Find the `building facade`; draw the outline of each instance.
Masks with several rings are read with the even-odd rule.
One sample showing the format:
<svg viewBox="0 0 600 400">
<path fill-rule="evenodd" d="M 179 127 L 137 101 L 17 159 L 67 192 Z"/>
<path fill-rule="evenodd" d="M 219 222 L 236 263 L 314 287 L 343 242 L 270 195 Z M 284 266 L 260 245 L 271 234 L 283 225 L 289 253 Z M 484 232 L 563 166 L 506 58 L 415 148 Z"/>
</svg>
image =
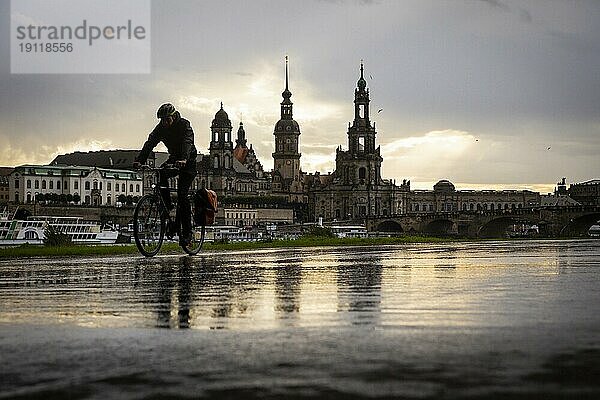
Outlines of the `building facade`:
<svg viewBox="0 0 600 400">
<path fill-rule="evenodd" d="M 600 179 L 597 179 L 569 185 L 568 193 L 570 197 L 582 204 L 587 205 L 600 205 Z"/>
<path fill-rule="evenodd" d="M 434 185 L 433 191 L 423 190 L 415 190 L 410 192 L 406 199 L 407 208 L 406 213 L 430 213 L 464 211 L 488 211 L 518 209 L 526 207 L 533 207 L 541 205 L 541 198 L 539 193 L 526 190 L 521 191 L 515 190 L 456 190 L 455 186 L 448 180 L 441 180 Z"/>
<path fill-rule="evenodd" d="M 64 196 L 71 196 L 71 202 L 99 206 L 108 206 L 115 205 L 121 195 L 127 196 L 138 197 L 143 195 L 143 184 L 141 176 L 132 171 L 107 169 L 91 167 L 23 165 L 16 167 L 9 177 L 9 195 L 11 202 L 28 204 L 35 202 L 38 194 Z M 80 198 L 79 202 L 72 199 L 76 196 Z"/>
<path fill-rule="evenodd" d="M 364 76 L 364 68 L 361 61 L 360 74 L 354 93 L 354 120 L 349 124 L 347 133 L 348 149 L 344 151 L 340 145 L 336 151 L 336 167 L 333 173 L 326 175 L 318 173 L 307 175 L 304 182 L 307 188 L 309 211 L 309 220 L 315 221 L 321 218 L 325 220 L 342 220 L 399 214 L 405 210 L 405 206 L 410 187 L 406 180 L 398 187 L 394 181 L 382 179 L 381 168 L 383 160 L 380 149 L 376 141 L 377 130 L 370 117 L 370 95 Z"/>
</svg>

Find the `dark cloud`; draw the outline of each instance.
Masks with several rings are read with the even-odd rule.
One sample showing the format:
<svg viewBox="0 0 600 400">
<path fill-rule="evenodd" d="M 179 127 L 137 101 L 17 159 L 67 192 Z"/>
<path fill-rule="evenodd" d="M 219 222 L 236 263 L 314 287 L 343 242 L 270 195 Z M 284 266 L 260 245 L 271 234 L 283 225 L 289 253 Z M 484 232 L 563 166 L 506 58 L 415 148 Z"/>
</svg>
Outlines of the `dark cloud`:
<svg viewBox="0 0 600 400">
<path fill-rule="evenodd" d="M 510 11 L 510 7 L 504 3 L 498 0 L 478 0 L 485 3 L 489 5 L 494 8 L 500 9 L 504 11 Z"/>
<path fill-rule="evenodd" d="M 519 8 L 518 10 L 520 18 L 523 22 L 531 23 L 533 20 L 532 16 L 529 11 L 525 10 L 527 9 Z"/>
</svg>

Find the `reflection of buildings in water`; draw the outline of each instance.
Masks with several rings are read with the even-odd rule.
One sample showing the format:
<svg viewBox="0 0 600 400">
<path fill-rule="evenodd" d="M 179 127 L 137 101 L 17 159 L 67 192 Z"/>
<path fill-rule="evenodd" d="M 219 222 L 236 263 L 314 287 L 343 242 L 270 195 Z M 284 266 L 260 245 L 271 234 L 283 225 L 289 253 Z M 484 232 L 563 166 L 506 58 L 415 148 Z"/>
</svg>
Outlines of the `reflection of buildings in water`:
<svg viewBox="0 0 600 400">
<path fill-rule="evenodd" d="M 163 328 L 171 328 L 171 305 L 173 286 L 172 272 L 169 267 L 162 265 L 159 272 L 158 281 L 156 305 L 155 306 L 157 316 L 156 323 L 156 327 Z"/>
<path fill-rule="evenodd" d="M 337 269 L 338 303 L 338 312 L 347 312 L 352 324 L 375 324 L 380 320 L 381 304 L 381 289 L 383 268 L 380 257 L 369 257 L 371 258 L 357 259 L 353 258 L 350 264 L 344 265 L 342 260 L 340 260 L 340 265 Z"/>
<path fill-rule="evenodd" d="M 182 257 L 179 270 L 178 299 L 178 326 L 180 329 L 189 328 L 191 320 L 190 315 L 192 286 L 191 269 L 191 262 L 190 257 Z"/>
<path fill-rule="evenodd" d="M 455 248 L 447 248 L 442 252 L 438 253 L 438 257 L 433 260 L 433 264 L 436 278 L 454 278 L 456 274 L 457 262 L 458 258 L 462 258 L 466 255 Z"/>
<path fill-rule="evenodd" d="M 263 277 L 264 270 L 257 265 L 243 263 L 232 265 L 226 260 L 211 258 L 210 260 L 203 258 L 204 264 L 201 275 L 196 275 L 202 279 L 201 286 L 202 293 L 199 297 L 194 307 L 195 324 L 200 322 L 211 329 L 224 329 L 236 323 L 236 319 L 247 319 L 256 307 L 256 295 L 265 283 Z"/>
<path fill-rule="evenodd" d="M 300 263 L 291 263 L 276 268 L 275 273 L 275 311 L 288 314 L 289 315 L 280 315 L 281 318 L 289 318 L 291 313 L 298 313 L 300 310 L 300 295 L 301 291 L 300 286 L 302 278 L 302 269 Z"/>
</svg>

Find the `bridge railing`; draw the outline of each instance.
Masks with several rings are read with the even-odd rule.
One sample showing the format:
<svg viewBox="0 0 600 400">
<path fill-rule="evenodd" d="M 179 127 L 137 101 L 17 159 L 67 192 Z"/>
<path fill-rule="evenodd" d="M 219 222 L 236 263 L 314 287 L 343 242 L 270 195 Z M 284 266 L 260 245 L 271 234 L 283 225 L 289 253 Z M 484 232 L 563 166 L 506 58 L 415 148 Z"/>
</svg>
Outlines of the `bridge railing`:
<svg viewBox="0 0 600 400">
<path fill-rule="evenodd" d="M 371 219 L 391 219 L 405 217 L 417 217 L 429 219 L 442 219 L 444 218 L 449 219 L 456 218 L 462 215 L 479 216 L 503 216 L 535 214 L 541 211 L 549 211 L 555 213 L 573 213 L 600 212 L 600 206 L 586 205 L 578 206 L 545 206 L 525 207 L 512 209 L 490 210 L 465 210 L 446 212 L 413 212 L 398 214 L 392 214 L 385 216 L 372 216 Z"/>
</svg>

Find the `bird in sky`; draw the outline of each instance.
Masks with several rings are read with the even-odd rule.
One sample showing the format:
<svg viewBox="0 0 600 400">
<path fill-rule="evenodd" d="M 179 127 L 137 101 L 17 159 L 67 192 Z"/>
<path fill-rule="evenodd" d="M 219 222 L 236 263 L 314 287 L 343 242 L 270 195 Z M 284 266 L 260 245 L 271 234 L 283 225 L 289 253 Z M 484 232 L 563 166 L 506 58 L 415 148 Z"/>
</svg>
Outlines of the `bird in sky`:
<svg viewBox="0 0 600 400">
<path fill-rule="evenodd" d="M 369 76 L 371 80 L 373 79 L 372 75 L 370 74 Z"/>
<path fill-rule="evenodd" d="M 383 108 L 382 108 L 378 110 L 378 114 L 379 113 L 383 111 Z"/>
<path fill-rule="evenodd" d="M 547 150 L 550 150 L 551 148 L 552 147 L 547 147 Z"/>
</svg>

